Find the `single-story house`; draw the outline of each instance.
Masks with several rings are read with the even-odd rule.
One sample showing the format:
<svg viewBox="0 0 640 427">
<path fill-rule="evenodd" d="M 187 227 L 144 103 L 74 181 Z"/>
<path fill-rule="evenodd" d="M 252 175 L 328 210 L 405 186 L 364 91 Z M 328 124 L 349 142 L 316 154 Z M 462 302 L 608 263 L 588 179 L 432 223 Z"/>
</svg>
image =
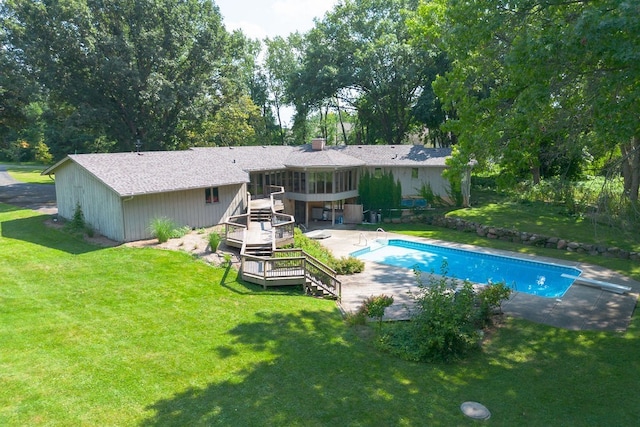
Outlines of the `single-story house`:
<svg viewBox="0 0 640 427">
<path fill-rule="evenodd" d="M 401 184 L 403 198 L 418 197 L 421 185 L 428 183 L 436 195 L 447 197 L 450 183 L 442 177 L 446 158 L 451 155 L 451 149 L 427 148 L 421 145 L 325 146 L 323 140 L 314 140 L 312 144 L 297 146 L 253 146 L 197 148 L 181 151 L 114 153 L 69 155 L 42 173 L 55 176 L 58 216 L 70 220 L 79 206 L 89 227 L 108 238 L 122 242 L 150 238 L 149 224 L 154 217 L 168 217 L 178 225 L 199 228 L 219 224 L 229 216 L 245 213 L 248 203 L 248 192 L 253 199 L 268 194 L 271 185 L 284 186 L 284 212 L 293 215 L 298 223 L 320 220 L 336 221 L 346 205 L 357 203 L 359 177 L 366 169 L 372 173 L 390 171 Z"/>
</svg>

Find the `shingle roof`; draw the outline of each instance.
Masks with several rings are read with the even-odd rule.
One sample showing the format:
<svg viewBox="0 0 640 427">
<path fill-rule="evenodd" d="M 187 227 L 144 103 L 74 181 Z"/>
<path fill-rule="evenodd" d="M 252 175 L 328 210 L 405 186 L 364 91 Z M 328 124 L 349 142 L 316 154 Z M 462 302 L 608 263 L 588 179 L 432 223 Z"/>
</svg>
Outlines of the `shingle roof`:
<svg viewBox="0 0 640 427">
<path fill-rule="evenodd" d="M 74 161 L 121 196 L 157 193 L 235 184 L 249 182 L 248 172 L 259 171 L 280 170 L 293 167 L 305 168 L 377 166 L 435 166 L 444 167 L 446 158 L 452 154 L 450 149 L 434 149 L 416 145 L 404 145 L 326 146 L 324 150 L 314 151 L 309 144 L 300 146 L 253 146 L 196 148 L 184 151 L 175 151 L 132 153 L 88 154 L 70 155 L 62 161 L 46 170 L 43 174 L 54 173 L 59 166 L 68 161 Z"/>
<path fill-rule="evenodd" d="M 69 159 L 83 167 L 90 173 L 103 182 L 121 196 L 135 195 L 166 192 L 242 183 L 249 181 L 248 173 L 237 167 L 230 167 L 217 156 L 215 152 L 183 151 L 174 151 L 170 152 L 119 153 L 103 154 L 88 154 L 70 155 Z"/>
<path fill-rule="evenodd" d="M 341 150 L 344 154 L 358 159 L 370 166 L 446 166 L 445 162 L 446 158 L 451 156 L 451 148 L 427 148 L 422 145 L 352 145 L 350 146 L 341 146 L 334 148 Z"/>
<path fill-rule="evenodd" d="M 309 144 L 300 146 L 293 147 L 284 162 L 286 167 L 307 167 L 311 168 L 330 167 L 356 167 L 366 165 L 363 161 L 345 154 L 340 150 L 334 149 L 331 147 L 325 147 L 324 150 L 314 151 Z"/>
<path fill-rule="evenodd" d="M 238 147 L 214 147 L 194 148 L 193 151 L 201 153 L 213 153 L 218 156 L 229 164 L 240 168 L 245 171 L 249 172 L 259 170 L 275 170 L 284 168 L 284 160 L 288 155 L 293 147 L 287 146 L 242 146 Z"/>
<path fill-rule="evenodd" d="M 325 146 L 323 150 L 318 151 L 312 150 L 311 144 L 298 146 L 252 146 L 230 147 L 198 148 L 192 150 L 200 152 L 218 152 L 230 162 L 234 162 L 245 171 L 272 170 L 282 169 L 288 167 L 355 167 L 367 165 L 374 166 L 445 166 L 445 159 L 451 155 L 451 148 L 427 148 L 422 145 L 393 145 Z"/>
</svg>

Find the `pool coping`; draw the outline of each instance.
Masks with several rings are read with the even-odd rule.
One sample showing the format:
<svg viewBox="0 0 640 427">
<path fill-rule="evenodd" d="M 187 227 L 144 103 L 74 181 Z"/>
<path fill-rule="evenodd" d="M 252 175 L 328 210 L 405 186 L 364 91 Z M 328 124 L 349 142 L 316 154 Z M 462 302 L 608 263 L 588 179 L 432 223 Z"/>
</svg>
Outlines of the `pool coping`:
<svg viewBox="0 0 640 427">
<path fill-rule="evenodd" d="M 319 242 L 339 257 L 346 256 L 355 251 L 370 245 L 376 238 L 398 239 L 426 243 L 527 260 L 536 261 L 577 268 L 582 271 L 582 276 L 602 281 L 631 287 L 631 291 L 625 294 L 620 294 L 580 284 L 574 283 L 561 298 L 547 298 L 518 292 L 514 292 L 509 300 L 503 303 L 502 310 L 507 315 L 565 329 L 576 330 L 626 331 L 637 303 L 640 292 L 640 283 L 611 270 L 595 265 L 488 248 L 386 232 L 331 228 L 331 236 Z M 388 266 L 365 260 L 365 272 L 349 276 L 339 276 L 342 283 L 342 295 L 340 306 L 344 312 L 355 312 L 366 297 L 373 295 L 387 294 L 394 296 L 394 304 L 385 311 L 386 320 L 406 320 L 410 317 L 413 300 L 410 293 L 419 290 L 412 270 Z"/>
<path fill-rule="evenodd" d="M 558 276 L 570 275 L 572 277 L 576 277 L 582 273 L 579 268 L 549 260 L 544 261 L 540 258 L 514 256 L 510 253 L 487 250 L 481 250 L 486 248 L 457 245 L 433 239 L 424 239 L 420 241 L 389 236 L 390 237 L 373 241 L 381 243 L 374 247 L 370 246 L 355 251 L 350 254 L 364 261 L 368 259 L 368 254 L 372 254 L 385 247 L 399 247 L 408 251 L 435 248 L 446 251 L 450 254 L 473 257 L 478 256 L 489 264 L 493 260 L 509 260 L 520 266 L 540 265 L 558 272 Z M 550 290 L 557 294 L 550 296 L 538 293 L 541 297 L 550 298 L 561 298 L 574 281 L 569 281 Z M 433 275 L 440 277 L 441 266 L 437 270 L 429 269 L 422 270 L 423 277 Z M 469 282 L 479 286 L 486 286 L 487 281 L 477 281 L 467 277 Z M 452 276 L 461 278 L 453 273 L 456 267 L 450 264 L 446 267 Z M 386 262 L 380 263 L 403 268 L 409 267 Z M 449 255 L 442 253 L 438 255 L 446 259 Z M 521 292 L 534 295 L 537 293 L 520 290 Z M 514 283 L 513 291 L 517 290 Z M 512 282 L 506 281 L 507 286 Z M 462 283 L 462 279 L 455 282 Z"/>
</svg>

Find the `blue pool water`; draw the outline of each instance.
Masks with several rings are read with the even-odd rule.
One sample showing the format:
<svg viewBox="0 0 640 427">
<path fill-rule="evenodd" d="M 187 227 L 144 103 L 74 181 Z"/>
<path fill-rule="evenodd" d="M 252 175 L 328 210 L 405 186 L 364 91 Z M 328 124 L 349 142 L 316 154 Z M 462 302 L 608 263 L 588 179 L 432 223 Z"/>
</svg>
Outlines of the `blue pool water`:
<svg viewBox="0 0 640 427">
<path fill-rule="evenodd" d="M 417 267 L 424 273 L 431 273 L 440 274 L 443 263 L 446 259 L 448 276 L 482 284 L 504 282 L 517 291 L 548 298 L 561 298 L 573 282 L 573 279 L 562 277 L 562 274 L 577 276 L 581 273 L 580 269 L 546 263 L 483 253 L 397 239 L 390 239 L 373 248 L 369 247 L 352 253 L 355 257 L 388 265 L 411 269 Z"/>
</svg>

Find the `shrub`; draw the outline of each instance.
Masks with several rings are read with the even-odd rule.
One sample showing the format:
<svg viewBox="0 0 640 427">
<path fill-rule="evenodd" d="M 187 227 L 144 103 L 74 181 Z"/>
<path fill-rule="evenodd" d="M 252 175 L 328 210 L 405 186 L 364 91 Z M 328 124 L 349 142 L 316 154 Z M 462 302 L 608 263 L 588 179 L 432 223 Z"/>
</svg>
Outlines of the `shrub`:
<svg viewBox="0 0 640 427">
<path fill-rule="evenodd" d="M 354 326 L 359 325 L 357 326 L 365 325 L 367 320 L 367 317 L 363 310 L 359 310 L 354 313 L 347 313 L 345 317 L 346 323 L 351 326 Z"/>
<path fill-rule="evenodd" d="M 303 250 L 308 254 L 330 267 L 338 274 L 345 275 L 359 273 L 364 270 L 364 262 L 354 257 L 344 257 L 338 260 L 334 257 L 332 253 L 318 242 L 305 236 L 297 227 L 294 231 L 294 246 Z"/>
<path fill-rule="evenodd" d="M 175 229 L 175 225 L 173 221 L 166 217 L 157 217 L 152 220 L 150 226 L 150 230 L 153 237 L 157 238 L 159 243 L 163 243 L 168 241 L 172 237 L 172 233 Z"/>
<path fill-rule="evenodd" d="M 69 223 L 68 226 L 73 229 L 78 230 L 83 230 L 85 226 L 84 214 L 79 203 L 77 203 L 75 209 L 74 214 L 72 219 Z"/>
<path fill-rule="evenodd" d="M 336 272 L 337 274 L 344 275 L 349 275 L 359 273 L 364 270 L 364 262 L 357 258 L 350 256 L 348 257 L 343 257 L 338 260 L 336 260 L 332 267 Z"/>
<path fill-rule="evenodd" d="M 170 238 L 180 238 L 184 236 L 190 232 L 191 228 L 188 226 L 182 226 L 184 227 L 173 228 L 170 233 Z"/>
<path fill-rule="evenodd" d="M 53 157 L 49 150 L 49 147 L 42 141 L 38 141 L 34 148 L 34 157 L 36 161 L 46 165 L 52 163 Z"/>
<path fill-rule="evenodd" d="M 383 294 L 378 296 L 371 296 L 365 299 L 361 307 L 359 308 L 358 312 L 367 317 L 373 318 L 378 320 L 379 329 L 381 329 L 382 321 L 386 308 L 392 305 L 394 301 L 393 296 L 388 296 Z"/>
<path fill-rule="evenodd" d="M 502 302 L 510 297 L 512 289 L 502 282 L 483 287 L 479 292 L 477 296 L 478 297 L 480 310 L 479 317 L 480 322 L 484 325 L 490 324 L 492 316 L 497 308 L 501 314 L 502 313 L 501 306 Z"/>
<path fill-rule="evenodd" d="M 85 221 L 83 212 L 79 203 L 76 206 L 72 219 L 65 225 L 65 229 L 72 234 L 84 234 L 85 232 L 91 237 L 93 234 L 93 230 L 88 227 L 87 226 Z"/>
<path fill-rule="evenodd" d="M 294 246 L 303 250 L 310 255 L 327 265 L 333 268 L 336 262 L 335 257 L 325 248 L 315 240 L 311 239 L 306 236 L 297 228 L 294 231 Z"/>
<path fill-rule="evenodd" d="M 445 276 L 438 277 L 430 275 L 430 286 L 424 286 L 421 281 L 421 277 L 418 270 L 417 279 L 422 290 L 415 301 L 418 309 L 411 323 L 417 345 L 417 354 L 420 360 L 429 360 L 450 361 L 463 357 L 473 349 L 477 347 L 479 336 L 475 326 L 474 299 L 474 293 L 471 283 L 466 281 L 459 287 L 454 279 L 449 279 Z"/>
<path fill-rule="evenodd" d="M 380 339 L 379 346 L 383 349 L 406 359 L 416 361 L 441 361 L 448 362 L 462 358 L 480 347 L 480 335 L 479 326 L 487 322 L 493 308 L 499 305 L 512 291 L 504 284 L 490 285 L 481 295 L 476 295 L 470 282 L 466 281 L 461 282 L 446 276 L 446 265 L 444 263 L 441 276 L 430 275 L 428 286 L 423 284 L 420 270 L 416 270 L 416 277 L 420 290 L 415 298 L 416 306 L 409 322 L 392 328 Z"/>
<path fill-rule="evenodd" d="M 223 261 L 221 265 L 221 266 L 229 268 L 232 264 L 232 258 L 231 254 L 227 253 L 224 253 L 223 256 Z"/>
<path fill-rule="evenodd" d="M 191 228 L 188 226 L 177 227 L 173 220 L 166 217 L 155 217 L 151 222 L 149 228 L 152 236 L 158 239 L 158 243 L 163 243 L 173 238 L 181 238 L 190 232 Z"/>
<path fill-rule="evenodd" d="M 422 184 L 419 190 L 420 191 L 420 195 L 429 205 L 434 206 L 446 206 L 449 204 L 440 196 L 435 194 L 429 182 Z"/>
<path fill-rule="evenodd" d="M 213 232 L 208 235 L 208 240 L 210 248 L 212 252 L 216 252 L 222 240 L 222 236 L 218 233 L 217 232 Z"/>
</svg>

